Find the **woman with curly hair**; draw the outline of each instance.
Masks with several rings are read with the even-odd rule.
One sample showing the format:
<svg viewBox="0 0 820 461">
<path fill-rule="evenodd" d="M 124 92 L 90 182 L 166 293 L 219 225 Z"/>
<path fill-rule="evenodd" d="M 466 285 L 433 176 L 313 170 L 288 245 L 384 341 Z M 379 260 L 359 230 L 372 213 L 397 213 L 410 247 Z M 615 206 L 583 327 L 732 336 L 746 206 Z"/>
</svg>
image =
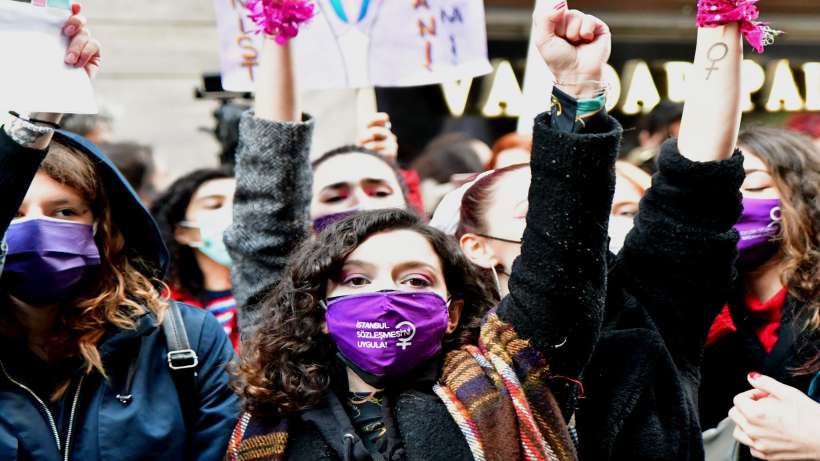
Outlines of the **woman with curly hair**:
<svg viewBox="0 0 820 461">
<path fill-rule="evenodd" d="M 613 166 L 622 129 L 609 117 L 591 120 L 585 133 L 567 133 L 557 128 L 552 113 L 536 118 L 531 198 L 521 264 L 511 270 L 519 287 L 500 302 L 492 286 L 487 286 L 450 236 L 423 224 L 419 218 L 403 210 L 369 211 L 337 222 L 293 252 L 287 244 L 292 235 L 275 228 L 264 229 L 246 221 L 268 195 L 279 190 L 303 190 L 309 174 L 306 151 L 297 149 L 299 132 L 276 139 L 277 150 L 265 151 L 240 147 L 234 224 L 228 235 L 228 244 L 253 241 L 261 254 L 292 259 L 285 265 L 266 265 L 257 276 L 279 281 L 258 308 L 260 323 L 252 341 L 243 345 L 237 385 L 245 409 L 228 449 L 228 460 L 416 460 L 521 459 L 569 460 L 577 458 L 568 427 L 548 387 L 549 381 L 565 379 L 552 372 L 549 361 L 567 333 L 588 351 L 593 348 L 606 288 L 606 232 L 614 185 Z M 586 46 L 587 66 L 600 67 L 609 53 L 609 30 L 598 18 L 544 4 L 536 17 L 538 28 L 548 39 L 554 37 L 553 20 L 577 31 L 567 39 Z M 308 192 L 294 205 L 277 207 L 278 213 L 266 219 L 293 225 L 292 232 L 306 234 Z M 263 173 L 254 169 L 275 164 L 281 180 L 268 182 L 263 190 L 242 176 Z M 263 53 L 287 53 L 275 45 L 269 40 Z M 563 313 L 545 322 L 542 311 Z M 572 270 L 543 265 L 550 261 Z M 242 247 L 234 246 L 239 261 Z"/>
<path fill-rule="evenodd" d="M 233 198 L 236 182 L 231 173 L 225 169 L 200 169 L 189 173 L 173 182 L 155 201 L 151 211 L 168 246 L 170 257 L 169 271 L 166 281 L 170 289 L 169 298 L 206 310 L 216 317 L 236 349 L 239 342 L 236 313 L 236 303 L 231 288 L 231 271 L 232 261 L 223 241 L 224 232 L 231 225 Z"/>
<path fill-rule="evenodd" d="M 230 390 L 224 367 L 234 354 L 218 323 L 203 311 L 183 306 L 176 310 L 159 294 L 168 256 L 156 224 L 119 171 L 93 144 L 81 137 L 54 128 L 61 115 L 44 114 L 32 119 L 17 117 L 0 129 L 0 232 L 4 233 L 8 251 L 0 280 L 0 460 L 142 460 L 175 459 L 219 460 L 237 416 L 236 397 Z M 66 60 L 95 74 L 99 64 L 99 48 L 86 29 L 77 4 L 63 32 L 71 39 Z M 183 363 L 170 356 L 163 325 L 184 325 L 190 345 Z M 177 379 L 191 386 L 177 393 Z M 188 368 L 181 376 L 168 365 Z"/>
<path fill-rule="evenodd" d="M 820 369 L 820 153 L 807 137 L 781 129 L 759 127 L 740 133 L 738 144 L 745 156 L 746 177 L 742 187 L 744 210 L 737 227 L 741 236 L 737 266 L 740 276 L 729 302 L 711 329 L 704 358 L 700 406 L 704 427 L 714 427 L 726 416 L 735 396 L 749 388 L 749 373 L 761 373 L 805 393 L 809 391 L 810 383 Z"/>
</svg>

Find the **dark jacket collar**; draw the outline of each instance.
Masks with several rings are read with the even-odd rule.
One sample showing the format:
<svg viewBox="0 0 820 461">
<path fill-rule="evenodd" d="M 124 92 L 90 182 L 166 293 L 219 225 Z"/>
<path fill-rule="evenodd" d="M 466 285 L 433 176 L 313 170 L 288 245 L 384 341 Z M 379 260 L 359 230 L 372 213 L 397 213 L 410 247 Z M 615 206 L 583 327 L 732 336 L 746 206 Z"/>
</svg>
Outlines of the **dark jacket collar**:
<svg viewBox="0 0 820 461">
<path fill-rule="evenodd" d="M 156 317 L 152 313 L 147 313 L 137 319 L 135 329 L 126 329 L 112 328 L 101 341 L 98 349 L 103 360 L 110 360 L 127 352 L 133 351 L 141 338 L 149 335 L 159 328 L 156 321 Z"/>
</svg>

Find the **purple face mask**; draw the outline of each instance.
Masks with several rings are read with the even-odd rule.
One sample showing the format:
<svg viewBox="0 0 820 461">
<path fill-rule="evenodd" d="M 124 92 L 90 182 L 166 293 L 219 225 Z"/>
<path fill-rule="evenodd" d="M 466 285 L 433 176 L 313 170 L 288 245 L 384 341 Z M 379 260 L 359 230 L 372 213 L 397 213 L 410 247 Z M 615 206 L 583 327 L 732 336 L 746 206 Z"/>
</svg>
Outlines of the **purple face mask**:
<svg viewBox="0 0 820 461">
<path fill-rule="evenodd" d="M 778 251 L 779 243 L 774 238 L 779 234 L 781 217 L 780 207 L 781 203 L 779 199 L 769 199 L 743 198 L 743 211 L 738 222 L 734 227 L 740 234 L 740 239 L 737 246 L 739 254 L 738 263 L 739 268 L 747 270 L 756 268 L 768 260 Z"/>
<path fill-rule="evenodd" d="M 59 302 L 72 295 L 75 288 L 83 278 L 89 267 L 101 264 L 99 251 L 95 243 L 93 226 L 65 221 L 45 219 L 32 219 L 9 225 L 6 235 L 8 254 L 2 276 L 4 288 L 13 296 L 31 305 L 47 305 Z"/>
<path fill-rule="evenodd" d="M 325 215 L 317 218 L 313 221 L 313 229 L 316 234 L 320 233 L 326 228 L 331 225 L 348 217 L 358 214 L 362 210 L 355 209 L 347 211 Z"/>
<path fill-rule="evenodd" d="M 441 350 L 443 338 L 447 328 L 449 316 L 447 302 L 438 295 L 430 292 L 376 292 L 339 297 L 327 303 L 326 321 L 330 334 L 343 358 L 365 373 L 380 378 L 400 375 L 415 368 L 431 358 Z"/>
</svg>

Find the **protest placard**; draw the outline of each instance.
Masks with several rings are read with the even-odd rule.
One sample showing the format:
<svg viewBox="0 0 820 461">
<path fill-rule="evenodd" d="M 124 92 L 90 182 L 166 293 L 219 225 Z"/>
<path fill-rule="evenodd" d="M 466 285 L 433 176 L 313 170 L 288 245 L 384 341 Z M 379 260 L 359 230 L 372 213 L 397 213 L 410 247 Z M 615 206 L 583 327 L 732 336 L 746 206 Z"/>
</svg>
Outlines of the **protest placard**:
<svg viewBox="0 0 820 461">
<path fill-rule="evenodd" d="M 66 65 L 64 61 L 68 40 L 62 33 L 62 28 L 71 13 L 64 9 L 36 6 L 27 2 L 0 0 L 0 54 L 3 58 L 3 69 L 0 73 L 0 106 L 23 112 L 96 113 L 97 109 L 90 80 L 84 70 Z"/>
<path fill-rule="evenodd" d="M 471 0 L 316 0 L 318 15 L 301 30 L 294 43 L 298 75 L 301 89 L 313 89 L 412 86 L 445 82 L 482 75 L 492 71 L 487 56 L 487 44 L 483 2 Z M 233 91 L 251 91 L 262 38 L 254 33 L 255 27 L 248 17 L 243 0 L 214 0 L 220 38 L 223 87 Z"/>
<path fill-rule="evenodd" d="M 534 42 L 534 31 L 531 31 L 527 56 L 523 87 L 523 104 L 517 127 L 518 133 L 532 133 L 533 123 L 535 117 L 550 107 L 550 96 L 553 86 L 554 78 Z M 544 2 L 548 0 L 536 0 L 536 7 L 539 2 Z"/>
</svg>

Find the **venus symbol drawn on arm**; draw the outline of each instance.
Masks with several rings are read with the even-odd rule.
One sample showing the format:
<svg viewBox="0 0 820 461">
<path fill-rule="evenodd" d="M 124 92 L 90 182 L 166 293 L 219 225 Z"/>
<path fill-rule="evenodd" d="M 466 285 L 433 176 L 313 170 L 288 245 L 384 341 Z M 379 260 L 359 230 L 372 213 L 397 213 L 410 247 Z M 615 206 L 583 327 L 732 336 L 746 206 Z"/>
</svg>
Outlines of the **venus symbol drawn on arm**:
<svg viewBox="0 0 820 461">
<path fill-rule="evenodd" d="M 711 76 L 712 72 L 719 69 L 716 64 L 719 61 L 723 60 L 727 56 L 728 52 L 728 46 L 724 43 L 720 42 L 712 45 L 707 52 L 707 59 L 711 61 L 712 65 L 706 68 L 708 72 L 706 78 L 707 81 Z M 715 49 L 722 50 L 717 52 L 722 54 L 716 56 L 714 52 Z"/>
</svg>

